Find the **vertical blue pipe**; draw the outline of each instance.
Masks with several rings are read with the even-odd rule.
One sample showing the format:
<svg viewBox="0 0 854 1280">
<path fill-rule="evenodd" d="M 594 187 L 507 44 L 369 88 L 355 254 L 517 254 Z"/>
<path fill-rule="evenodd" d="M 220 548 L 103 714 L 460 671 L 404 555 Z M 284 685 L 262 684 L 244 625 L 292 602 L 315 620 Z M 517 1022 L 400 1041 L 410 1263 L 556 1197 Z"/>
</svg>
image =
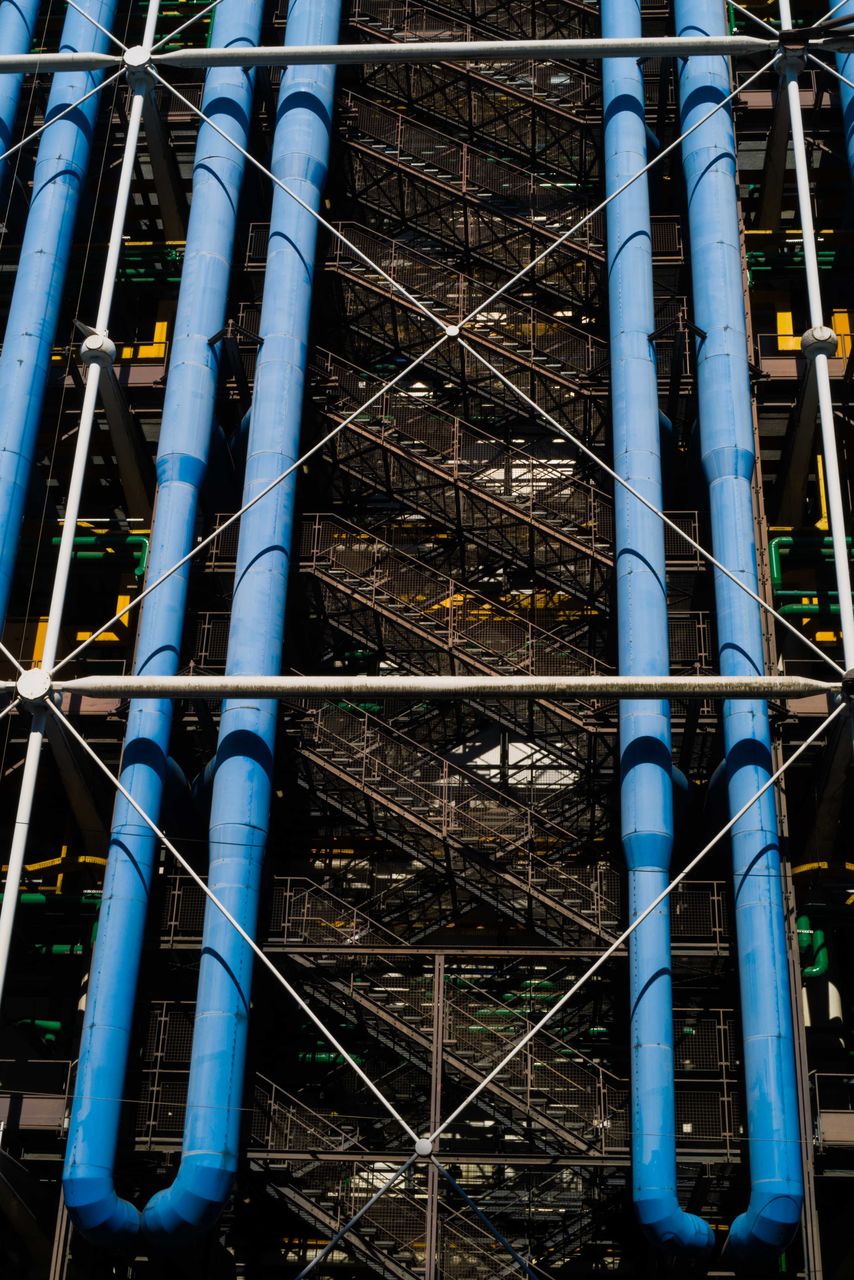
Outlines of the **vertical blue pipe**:
<svg viewBox="0 0 854 1280">
<path fill-rule="evenodd" d="M 734 827 L 732 842 L 751 1182 L 749 1209 L 732 1224 L 727 1244 L 729 1258 L 741 1266 L 754 1266 L 782 1251 L 793 1237 L 800 1218 L 803 1190 L 793 1036 L 775 801 L 769 790 Z M 702 462 L 709 490 L 714 555 L 755 592 L 758 588 L 751 482 L 755 463 L 737 200 L 735 142 L 729 109 L 722 109 L 684 142 L 682 151 L 688 203 L 695 322 L 705 335 L 696 346 Z M 747 803 L 773 772 L 767 703 L 727 701 L 723 706 L 728 797 L 732 814 Z M 716 573 L 715 582 L 720 669 L 723 675 L 764 675 L 764 653 L 759 607 L 731 581 Z M 731 91 L 726 59 L 693 57 L 680 63 L 679 80 L 682 129 L 694 124 Z M 724 35 L 725 18 L 722 0 L 675 0 L 677 35 Z"/>
<path fill-rule="evenodd" d="M 632 1164 L 633 1200 L 645 1234 L 658 1249 L 684 1257 L 707 1254 L 715 1239 L 707 1223 L 679 1208 L 677 1195 L 669 899 L 631 935 L 629 957 L 631 1010 Z M 614 469 L 658 509 L 662 504 L 657 373 L 650 335 L 655 329 L 648 183 L 645 178 L 636 182 L 607 207 L 607 229 Z M 668 884 L 673 837 L 673 809 L 669 704 L 664 699 L 620 702 L 622 841 L 629 871 L 629 919 L 639 915 Z M 669 675 L 664 533 L 661 522 L 620 486 L 615 486 L 615 511 L 619 670 L 623 675 Z M 634 58 L 603 61 L 606 194 L 615 191 L 646 164 L 646 134 L 642 72 Z M 641 37 L 640 0 L 602 0 L 602 34 L 606 37 Z"/>
<path fill-rule="evenodd" d="M 843 123 L 849 167 L 854 175 L 854 91 L 847 85 L 837 81 L 837 83 L 843 115 Z M 836 63 L 838 72 L 854 83 L 854 54 L 841 52 L 836 54 Z M 834 12 L 834 18 L 845 18 L 854 23 L 854 0 L 849 0 Z M 835 8 L 834 4 L 829 2 L 828 9 Z"/>
<path fill-rule="evenodd" d="M 153 1198 L 143 1217 L 149 1236 L 179 1239 L 200 1210 L 209 1221 L 228 1193 L 237 1166 L 253 957 L 249 948 L 217 908 L 206 905 L 181 1169 L 172 1187 Z M 260 329 L 263 344 L 257 364 L 242 502 L 250 501 L 298 457 L 318 222 L 278 187 L 274 193 Z M 250 935 L 255 931 L 262 864 L 268 832 L 277 709 L 275 699 L 226 699 L 222 708 L 211 805 L 209 887 Z M 228 674 L 268 675 L 280 673 L 296 482 L 295 473 L 246 513 L 241 520 L 227 659 Z M 328 169 L 335 67 L 288 67 L 280 91 L 271 170 L 314 210 L 319 209 Z M 300 45 L 334 44 L 338 39 L 341 0 L 290 0 L 285 43 Z"/>
<path fill-rule="evenodd" d="M 114 1245 L 126 1243 L 141 1229 L 138 1209 L 118 1199 L 113 1184 L 113 1170 L 145 917 L 157 847 L 151 834 L 122 796 L 115 806 L 111 846 L 87 1001 L 64 1174 L 65 1199 L 75 1225 L 93 1240 Z M 171 352 L 157 460 L 158 489 L 147 580 L 154 581 L 192 549 L 199 492 L 205 474 L 218 379 L 219 354 L 208 341 L 224 324 L 238 201 L 246 162 L 237 150 L 208 125 L 201 124 L 195 153 L 191 211 Z M 122 783 L 150 817 L 159 818 L 167 767 L 173 703 L 164 699 L 137 699 L 131 704 L 122 760 Z M 175 674 L 179 663 L 189 572 L 188 565 L 165 581 L 143 604 L 135 668 L 141 674 Z M 210 70 L 205 80 L 202 110 L 243 148 L 249 139 L 254 74 L 234 67 Z M 264 0 L 224 0 L 216 12 L 212 41 L 214 48 L 258 44 Z"/>
<path fill-rule="evenodd" d="M 35 33 L 35 27 L 41 0 L 0 0 L 0 54 L 12 55 L 29 53 L 32 47 Z M 14 129 L 23 78 L 22 74 L 7 73 L 0 75 L 0 154 L 5 153 L 14 140 Z M 15 161 L 6 162 L 0 161 L 0 194 L 4 189 L 10 167 Z"/>
<path fill-rule="evenodd" d="M 98 94 L 42 133 L 34 173 L 32 197 L 0 361 L 0 494 L 0 629 L 5 619 L 21 523 L 70 254 L 80 194 L 85 182 L 100 99 Z M 45 115 L 46 121 L 90 91 L 104 78 L 101 72 L 56 72 Z M 60 48 L 64 51 L 105 51 L 108 41 L 86 17 L 69 7 L 64 24 Z M 83 0 L 81 7 L 104 27 L 111 29 L 117 0 Z"/>
</svg>

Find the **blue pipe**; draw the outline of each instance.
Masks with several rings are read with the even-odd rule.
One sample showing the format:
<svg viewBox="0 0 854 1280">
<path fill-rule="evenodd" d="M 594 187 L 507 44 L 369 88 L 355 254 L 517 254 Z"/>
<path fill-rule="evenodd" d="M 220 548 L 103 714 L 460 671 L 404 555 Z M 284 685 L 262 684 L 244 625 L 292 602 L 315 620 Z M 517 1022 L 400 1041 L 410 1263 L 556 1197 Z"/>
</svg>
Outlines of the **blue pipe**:
<svg viewBox="0 0 854 1280">
<path fill-rule="evenodd" d="M 29 53 L 33 45 L 36 23 L 41 0 L 0 0 L 0 54 L 9 55 Z M 5 153 L 14 141 L 14 129 L 17 113 L 23 74 L 7 73 L 0 75 L 0 154 Z M 9 170 L 15 162 L 0 162 L 0 194 L 4 189 Z"/>
<path fill-rule="evenodd" d="M 761 1265 L 784 1249 L 794 1236 L 801 1214 L 803 1187 L 793 1034 L 775 802 L 769 790 L 734 827 L 732 842 L 748 1126 L 751 1193 L 748 1209 L 733 1222 L 727 1242 L 728 1258 L 741 1267 Z M 729 109 L 722 109 L 682 144 L 683 165 L 687 189 L 695 322 L 705 335 L 696 344 L 701 456 L 709 493 L 714 555 L 755 592 L 758 588 L 751 484 L 755 463 L 736 189 L 735 141 Z M 727 786 L 731 814 L 745 805 L 772 774 L 772 762 L 767 703 L 730 701 L 723 704 Z M 762 675 L 766 670 L 759 607 L 731 581 L 716 573 L 715 582 L 720 670 L 725 675 Z M 679 83 L 682 129 L 690 127 L 731 91 L 726 59 L 693 57 L 679 64 Z M 676 0 L 677 35 L 725 35 L 725 15 L 722 0 Z"/>
<path fill-rule="evenodd" d="M 64 1174 L 65 1199 L 73 1222 L 91 1240 L 118 1247 L 129 1244 L 143 1227 L 140 1212 L 115 1194 L 113 1172 L 141 948 L 157 843 L 127 802 L 117 798 L 97 943 L 92 965 Z M 239 152 L 208 125 L 200 126 L 194 161 L 192 201 L 157 459 L 158 490 L 147 581 L 155 581 L 193 546 L 200 489 L 205 474 L 218 380 L 219 353 L 208 342 L 224 325 L 238 202 L 245 164 Z M 131 703 L 122 762 L 122 782 L 148 815 L 158 821 L 167 772 L 172 703 L 164 699 L 142 699 Z M 179 663 L 189 575 L 189 565 L 168 578 L 146 601 L 142 609 L 135 669 L 142 674 L 176 674 Z M 249 141 L 254 76 L 236 67 L 211 70 L 206 77 L 202 110 L 243 148 Z M 224 0 L 216 12 L 212 41 L 214 47 L 258 44 L 264 0 Z M 207 1222 L 205 1205 L 199 1204 L 199 1226 Z"/>
<path fill-rule="evenodd" d="M 629 954 L 631 1013 L 632 1165 L 633 1199 L 645 1235 L 660 1251 L 686 1258 L 708 1254 L 715 1240 L 709 1225 L 680 1208 L 677 1197 L 669 899 L 631 935 Z M 636 182 L 607 207 L 607 229 L 614 469 L 658 509 L 662 506 L 659 409 L 655 355 L 649 335 L 655 330 L 648 184 L 645 179 Z M 629 913 L 632 920 L 667 886 L 673 841 L 673 801 L 669 704 L 664 700 L 633 700 L 620 703 L 621 799 L 622 840 L 629 873 Z M 620 674 L 649 676 L 669 674 L 664 532 L 661 522 L 620 486 L 615 486 L 616 570 Z M 643 75 L 635 59 L 606 59 L 603 63 L 606 195 L 613 193 L 647 163 Z M 640 0 L 602 0 L 602 35 L 639 38 L 641 34 Z"/>
<path fill-rule="evenodd" d="M 43 132 L 34 171 L 32 196 L 0 362 L 0 494 L 0 630 L 5 620 L 20 529 L 68 265 L 80 194 L 85 182 L 100 99 L 97 94 L 78 109 Z M 45 116 L 48 120 L 102 82 L 102 72 L 55 73 Z M 83 14 L 68 8 L 60 46 L 63 51 L 105 51 L 108 41 Z M 82 8 L 108 30 L 112 26 L 117 0 L 83 0 Z"/>
<path fill-rule="evenodd" d="M 843 115 L 843 123 L 849 167 L 854 175 L 854 89 L 838 81 L 837 84 Z M 854 82 L 854 54 L 840 52 L 835 55 L 837 70 L 850 81 Z M 848 2 L 839 7 L 834 14 L 835 19 L 846 18 L 854 22 L 854 0 L 848 0 Z M 828 9 L 835 7 L 832 3 L 828 3 Z"/>
<path fill-rule="evenodd" d="M 150 1236 L 181 1237 L 203 1203 L 208 1222 L 229 1192 L 237 1165 L 253 959 L 250 949 L 216 907 L 206 905 L 181 1169 L 173 1186 L 155 1197 L 144 1214 Z M 245 505 L 298 457 L 318 223 L 278 187 L 274 192 L 260 329 L 262 344 L 256 371 L 243 494 Z M 273 699 L 227 699 L 222 706 L 211 806 L 209 887 L 250 935 L 254 933 L 269 818 L 278 703 Z M 297 477 L 293 474 L 243 516 L 240 530 L 226 669 L 229 674 L 279 674 Z M 272 173 L 318 211 L 328 170 L 335 67 L 289 67 L 280 90 L 272 160 Z M 286 44 L 334 44 L 338 39 L 341 0 L 290 0 L 286 30 Z"/>
</svg>

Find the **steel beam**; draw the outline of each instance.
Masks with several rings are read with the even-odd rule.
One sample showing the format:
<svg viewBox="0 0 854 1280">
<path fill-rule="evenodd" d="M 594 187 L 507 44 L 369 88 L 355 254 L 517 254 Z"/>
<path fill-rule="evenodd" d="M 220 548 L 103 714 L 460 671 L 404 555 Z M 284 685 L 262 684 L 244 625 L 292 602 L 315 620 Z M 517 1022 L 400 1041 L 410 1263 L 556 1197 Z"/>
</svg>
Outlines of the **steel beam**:
<svg viewBox="0 0 854 1280">
<path fill-rule="evenodd" d="M 651 37 L 640 39 L 543 39 L 500 41 L 409 41 L 402 43 L 372 43 L 284 47 L 274 46 L 241 47 L 237 49 L 189 48 L 151 54 L 151 64 L 160 68 L 203 69 L 214 66 L 281 67 L 292 65 L 375 65 L 381 63 L 408 63 L 585 60 L 601 60 L 607 57 L 668 58 L 722 55 L 730 57 L 769 56 L 782 46 L 778 38 L 737 35 L 722 37 Z M 0 74 L 66 69 L 116 69 L 122 65 L 121 54 L 45 53 L 0 56 Z M 854 37 L 840 33 L 808 39 L 808 32 L 801 32 L 801 46 L 816 52 L 852 52 Z"/>
<path fill-rule="evenodd" d="M 391 697 L 434 698 L 461 696 L 535 698 L 547 697 L 564 698 L 589 697 L 610 698 L 658 696 L 710 698 L 777 699 L 800 698 L 817 694 L 838 695 L 843 684 L 793 676 L 743 677 L 701 676 L 660 677 L 600 676 L 355 676 L 206 676 L 190 675 L 166 677 L 121 676 L 108 674 L 56 680 L 51 687 L 55 692 L 81 694 L 94 697 L 163 697 L 216 700 L 233 696 L 300 698 L 309 696 L 362 698 Z M 7 680 L 0 687 L 11 693 L 17 685 Z"/>
</svg>

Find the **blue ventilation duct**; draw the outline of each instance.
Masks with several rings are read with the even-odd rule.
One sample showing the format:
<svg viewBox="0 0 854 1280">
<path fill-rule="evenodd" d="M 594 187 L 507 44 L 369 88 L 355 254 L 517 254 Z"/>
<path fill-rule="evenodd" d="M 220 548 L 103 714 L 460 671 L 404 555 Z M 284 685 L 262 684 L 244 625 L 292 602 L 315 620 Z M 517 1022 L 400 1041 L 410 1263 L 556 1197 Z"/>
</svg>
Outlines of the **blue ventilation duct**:
<svg viewBox="0 0 854 1280">
<path fill-rule="evenodd" d="M 803 1190 L 792 1020 L 775 801 L 769 790 L 734 827 L 732 842 L 751 1182 L 750 1206 L 732 1225 L 727 1244 L 728 1260 L 742 1267 L 760 1266 L 787 1246 L 800 1220 Z M 723 108 L 683 143 L 682 156 L 687 189 L 695 322 L 703 334 L 696 344 L 702 464 L 708 484 L 714 555 L 755 592 L 758 588 L 751 484 L 755 463 L 736 185 L 735 143 L 730 112 Z M 722 704 L 729 811 L 736 813 L 765 783 L 773 770 L 767 703 L 729 701 Z M 760 608 L 730 580 L 717 573 L 715 582 L 720 671 L 729 676 L 765 674 Z M 693 57 L 678 65 L 682 130 L 694 125 L 731 91 L 726 59 Z M 725 35 L 725 9 L 719 0 L 676 0 L 676 25 L 678 36 Z"/>
<path fill-rule="evenodd" d="M 118 1199 L 113 1184 L 113 1171 L 145 918 L 157 848 L 149 829 L 121 796 L 115 806 L 111 847 L 87 1001 L 64 1175 L 65 1200 L 75 1225 L 90 1238 L 107 1245 L 126 1245 L 141 1229 L 140 1213 L 134 1206 Z M 200 486 L 205 475 L 218 378 L 219 354 L 208 342 L 224 325 L 238 202 L 245 162 L 239 152 L 210 126 L 200 126 L 194 162 L 192 202 L 164 406 L 157 463 L 158 492 L 147 579 L 153 582 L 193 548 Z M 155 822 L 159 818 L 167 769 L 173 703 L 165 699 L 144 699 L 131 703 L 122 761 L 122 783 Z M 143 604 L 135 670 L 140 674 L 171 675 L 178 671 L 190 565 L 170 576 Z M 215 124 L 244 148 L 248 143 L 254 75 L 235 67 L 211 70 L 206 77 L 202 108 Z M 264 0 L 224 0 L 216 12 L 212 43 L 216 48 L 258 44 Z M 206 1223 L 207 1205 L 197 1205 L 200 1224 Z"/>
<path fill-rule="evenodd" d="M 685 1257 L 707 1254 L 715 1241 L 710 1227 L 700 1218 L 682 1211 L 677 1200 L 669 898 L 632 935 L 629 946 L 631 1017 L 632 1158 L 633 1200 L 645 1234 L 658 1249 Z M 657 508 L 662 506 L 659 411 L 655 357 L 650 336 L 655 328 L 648 184 L 642 178 L 607 207 L 607 231 L 614 469 Z M 629 916 L 634 919 L 667 887 L 673 839 L 673 804 L 669 705 L 664 699 L 620 702 L 621 800 L 622 840 L 629 873 Z M 662 522 L 619 485 L 615 487 L 616 571 L 620 675 L 669 675 L 664 533 Z M 642 71 L 634 58 L 603 61 L 606 194 L 614 192 L 646 164 L 646 136 Z M 640 0 L 602 0 L 602 34 L 606 37 L 641 37 Z"/>
<path fill-rule="evenodd" d="M 843 123 L 849 167 L 854 175 L 854 89 L 838 81 L 837 86 L 843 113 Z M 839 73 L 854 84 L 854 53 L 836 53 L 836 65 Z M 847 19 L 854 24 L 854 0 L 837 6 L 829 2 L 828 9 L 833 8 L 835 20 Z"/>
<path fill-rule="evenodd" d="M 173 1186 L 153 1199 L 144 1216 L 149 1233 L 180 1238 L 193 1217 L 210 1221 L 227 1196 L 237 1167 L 253 958 L 251 950 L 217 908 L 206 904 L 181 1170 Z M 318 224 L 315 218 L 278 187 L 274 192 L 260 329 L 262 344 L 256 370 L 242 503 L 246 504 L 298 458 Z M 248 933 L 254 935 L 269 817 L 278 702 L 271 699 L 227 699 L 222 706 L 211 806 L 209 887 Z M 230 675 L 279 675 L 297 478 L 293 473 L 243 516 L 240 530 L 226 669 Z M 272 172 L 314 210 L 319 210 L 328 167 L 335 74 L 334 66 L 288 68 L 280 91 L 272 163 Z M 290 0 L 286 28 L 288 45 L 328 45 L 338 41 L 341 0 Z"/>
<path fill-rule="evenodd" d="M 0 55 L 15 55 L 29 53 L 33 44 L 36 23 L 41 0 L 0 0 Z M 22 74 L 7 73 L 0 75 L 0 154 L 5 153 L 14 141 L 14 129 L 23 78 Z M 10 167 L 14 166 L 14 159 L 8 162 L 0 161 L 0 193 L 4 188 Z"/>
<path fill-rule="evenodd" d="M 32 197 L 0 361 L 0 494 L 0 629 L 5 621 L 21 524 L 67 270 L 80 194 L 85 182 L 100 99 L 97 94 L 68 116 L 56 122 L 41 135 L 34 173 Z M 112 26 L 116 5 L 115 0 L 82 0 L 83 14 L 68 8 L 61 40 L 60 51 L 105 52 L 108 42 L 85 15 L 89 14 L 108 30 Z M 47 121 L 101 83 L 102 72 L 55 72 L 45 115 Z"/>
</svg>

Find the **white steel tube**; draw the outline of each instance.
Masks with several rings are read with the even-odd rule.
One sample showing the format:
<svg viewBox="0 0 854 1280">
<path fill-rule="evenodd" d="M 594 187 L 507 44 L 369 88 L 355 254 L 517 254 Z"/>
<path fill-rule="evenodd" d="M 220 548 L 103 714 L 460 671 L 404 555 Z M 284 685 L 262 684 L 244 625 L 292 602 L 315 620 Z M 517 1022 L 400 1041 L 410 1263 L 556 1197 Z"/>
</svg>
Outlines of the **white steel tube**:
<svg viewBox="0 0 854 1280">
<path fill-rule="evenodd" d="M 649 696 L 713 698 L 781 699 L 840 694 L 842 683 L 795 677 L 753 677 L 731 678 L 720 676 L 659 677 L 604 676 L 556 677 L 526 676 L 197 676 L 191 675 L 159 677 L 103 675 L 58 680 L 51 685 L 55 692 L 94 697 L 157 697 L 216 700 L 237 696 L 280 697 L 287 698 L 312 696 L 357 698 L 382 696 L 389 697 L 437 698 L 458 696 L 540 698 L 633 698 Z M 6 687 L 13 692 L 15 685 L 9 681 Z"/>
<path fill-rule="evenodd" d="M 549 40 L 374 43 L 327 46 L 263 46 L 232 49 L 189 48 L 154 54 L 152 61 L 163 68 L 202 69 L 213 66 L 282 67 L 290 65 L 464 62 L 471 61 L 600 60 L 606 57 L 640 58 L 722 54 L 733 57 L 770 54 L 778 48 L 778 39 L 739 35 L 726 37 L 670 37 L 646 38 L 639 41 L 620 39 L 553 39 Z M 79 53 L 39 53 L 0 56 L 0 72 L 29 73 L 36 69 L 98 69 L 116 66 L 122 60 L 118 55 Z M 835 51 L 854 47 L 852 37 L 827 35 L 811 44 L 811 49 Z"/>
<path fill-rule="evenodd" d="M 107 362 L 108 356 L 89 364 L 63 526 L 49 608 L 42 660 L 45 669 L 49 671 L 55 662 L 73 553 L 73 548 L 94 421 L 102 361 Z M 2 1004 L 20 882 L 23 868 L 44 731 L 44 712 L 34 714 L 24 765 L 0 918 L 0 1008 Z M 96 333 L 105 340 L 122 244 L 122 237 L 136 158 L 146 84 L 140 79 L 135 83 L 109 240 L 96 324 Z M 159 0 L 150 0 L 146 21 L 143 49 L 146 54 L 150 51 L 158 14 Z"/>
<path fill-rule="evenodd" d="M 2 908 L 0 912 L 0 1008 L 4 990 L 13 930 L 34 797 L 41 750 L 44 736 L 45 711 L 41 710 L 34 715 L 28 739 L 21 782 L 21 786 L 5 881 Z"/>
<path fill-rule="evenodd" d="M 827 354 L 820 352 L 814 356 L 828 509 L 839 601 L 845 668 L 854 669 L 854 612 L 845 521 Z M 809 172 L 801 109 L 797 65 L 790 60 L 784 64 L 783 74 L 789 107 L 810 315 L 812 329 L 824 327 L 823 312 L 811 200 Z M 783 30 L 791 29 L 792 24 L 789 0 L 778 0 Z"/>
</svg>

